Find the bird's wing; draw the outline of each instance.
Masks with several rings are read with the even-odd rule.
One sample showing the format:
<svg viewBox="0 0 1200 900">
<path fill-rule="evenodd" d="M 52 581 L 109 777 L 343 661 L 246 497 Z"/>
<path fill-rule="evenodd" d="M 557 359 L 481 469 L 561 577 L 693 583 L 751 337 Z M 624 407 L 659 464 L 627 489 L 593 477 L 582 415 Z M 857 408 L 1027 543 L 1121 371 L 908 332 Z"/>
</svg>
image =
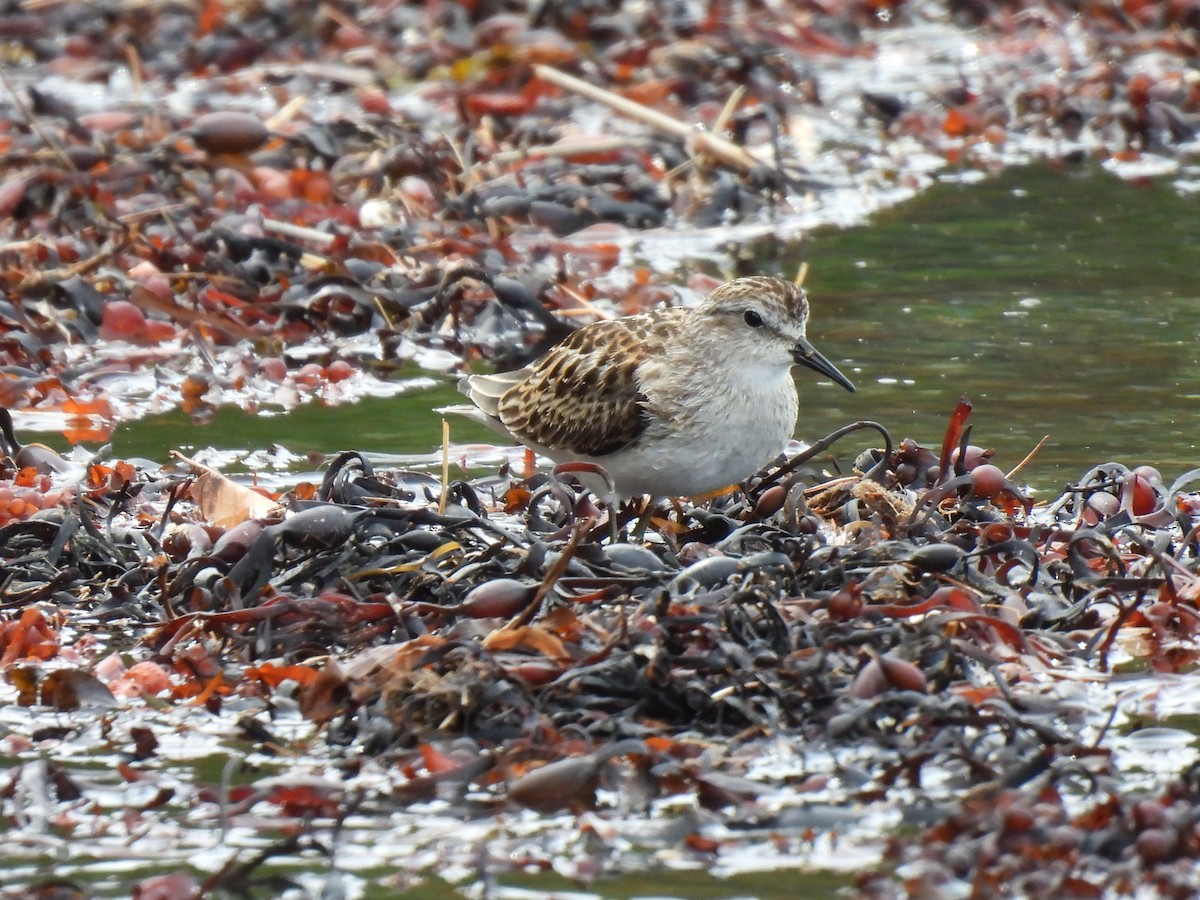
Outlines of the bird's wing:
<svg viewBox="0 0 1200 900">
<path fill-rule="evenodd" d="M 638 374 L 642 361 L 661 352 L 675 316 L 684 311 L 671 309 L 622 319 L 593 323 L 574 332 L 521 373 L 511 373 L 514 382 L 502 392 L 496 406 L 498 418 L 515 437 L 552 449 L 596 458 L 619 450 L 636 440 L 648 426 L 647 399 Z M 487 385 L 489 392 L 501 389 L 501 383 Z"/>
<path fill-rule="evenodd" d="M 498 405 L 501 397 L 511 388 L 530 374 L 530 366 L 513 371 L 491 374 L 471 375 L 461 378 L 457 385 L 459 391 L 468 397 L 474 405 L 487 416 L 499 420 Z"/>
</svg>

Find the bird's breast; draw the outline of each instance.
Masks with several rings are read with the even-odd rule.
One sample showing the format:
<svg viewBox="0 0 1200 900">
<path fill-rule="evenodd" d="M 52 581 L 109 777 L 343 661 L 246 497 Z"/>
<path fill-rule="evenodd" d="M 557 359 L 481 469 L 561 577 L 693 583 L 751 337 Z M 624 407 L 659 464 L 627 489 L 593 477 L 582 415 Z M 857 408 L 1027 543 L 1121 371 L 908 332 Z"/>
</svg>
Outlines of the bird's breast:
<svg viewBox="0 0 1200 900">
<path fill-rule="evenodd" d="M 780 451 L 793 432 L 797 416 L 797 394 L 789 372 L 783 378 L 759 379 L 698 377 L 696 381 L 686 387 L 680 386 L 668 396 L 651 394 L 651 408 L 663 430 L 671 432 L 674 444 L 688 447 L 688 457 L 701 457 L 708 455 L 754 459 L 754 468 Z"/>
</svg>

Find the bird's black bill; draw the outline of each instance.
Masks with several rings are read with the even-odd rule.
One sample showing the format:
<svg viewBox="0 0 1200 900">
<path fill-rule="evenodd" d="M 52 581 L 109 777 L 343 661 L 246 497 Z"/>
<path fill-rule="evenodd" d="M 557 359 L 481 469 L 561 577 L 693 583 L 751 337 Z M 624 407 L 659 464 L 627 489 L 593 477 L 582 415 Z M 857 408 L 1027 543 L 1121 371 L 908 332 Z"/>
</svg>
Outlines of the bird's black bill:
<svg viewBox="0 0 1200 900">
<path fill-rule="evenodd" d="M 796 363 L 807 367 L 828 377 L 851 392 L 855 392 L 855 385 L 844 375 L 808 341 L 804 340 L 797 343 L 791 352 Z"/>
</svg>

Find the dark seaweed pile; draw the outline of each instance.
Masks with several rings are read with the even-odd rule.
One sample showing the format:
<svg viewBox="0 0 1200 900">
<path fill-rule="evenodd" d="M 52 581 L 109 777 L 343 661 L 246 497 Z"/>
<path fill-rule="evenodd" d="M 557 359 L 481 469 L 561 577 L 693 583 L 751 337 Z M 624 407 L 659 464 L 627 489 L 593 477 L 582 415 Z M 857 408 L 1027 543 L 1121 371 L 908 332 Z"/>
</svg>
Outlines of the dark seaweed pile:
<svg viewBox="0 0 1200 900">
<path fill-rule="evenodd" d="M 1196 824 L 1182 805 L 1194 790 L 1191 773 L 1160 795 L 1127 797 L 1103 739 L 1103 718 L 1032 687 L 1032 672 L 1111 671 L 1121 634 L 1141 636 L 1142 666 L 1173 673 L 1195 665 L 1198 499 L 1148 471 L 1099 466 L 1055 502 L 1035 508 L 969 439 L 966 402 L 955 413 L 940 454 L 909 441 L 859 457 L 861 473 L 828 480 L 817 468 L 834 440 L 878 434 L 878 425 L 863 422 L 752 479 L 741 490 L 697 506 L 659 505 L 638 542 L 603 517 L 592 498 L 553 474 L 522 482 L 492 477 L 446 486 L 426 475 L 373 469 L 358 453 L 333 460 L 322 485 L 282 498 L 287 511 L 224 528 L 207 524 L 183 477 L 118 477 L 0 531 L 6 606 L 15 616 L 0 638 L 23 702 L 67 710 L 112 698 L 84 666 L 71 678 L 36 661 L 55 658 L 62 623 L 136 652 L 172 676 L 168 696 L 202 703 L 217 716 L 232 701 L 286 692 L 321 730 L 333 768 L 349 776 L 371 758 L 399 773 L 390 804 L 450 799 L 464 816 L 507 804 L 547 812 L 588 810 L 620 758 L 638 787 L 623 806 L 681 794 L 735 822 L 761 818 L 752 801 L 777 785 L 747 780 L 737 748 L 770 740 L 870 754 L 856 763 L 854 803 L 887 803 L 892 791 L 919 789 L 930 771 L 940 783 L 920 817 L 938 822 L 921 841 L 894 840 L 892 857 L 920 861 L 922 876 L 901 885 L 877 873 L 861 880 L 870 895 L 921 894 L 933 884 L 958 878 L 986 892 L 1011 883 L 1195 889 Z M 242 720 L 246 738 L 264 750 L 285 744 L 265 721 Z M 322 795 L 318 814 L 339 816 L 364 807 Z M 729 752 L 722 765 L 701 754 L 716 742 Z M 298 816 L 317 800 L 284 802 Z"/>
</svg>

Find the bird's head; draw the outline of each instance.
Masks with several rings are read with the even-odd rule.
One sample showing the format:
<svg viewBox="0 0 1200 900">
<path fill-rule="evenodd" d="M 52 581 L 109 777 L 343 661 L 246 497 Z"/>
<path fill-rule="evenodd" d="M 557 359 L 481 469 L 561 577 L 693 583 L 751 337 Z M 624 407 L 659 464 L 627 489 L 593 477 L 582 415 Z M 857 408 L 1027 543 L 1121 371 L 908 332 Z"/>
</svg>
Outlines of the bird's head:
<svg viewBox="0 0 1200 900">
<path fill-rule="evenodd" d="M 749 362 L 758 360 L 762 365 L 788 367 L 798 363 L 826 376 L 851 392 L 856 391 L 853 383 L 813 346 L 805 334 L 810 310 L 805 291 L 790 282 L 768 277 L 746 277 L 725 283 L 712 292 L 696 310 L 697 323 L 730 352 Z"/>
</svg>

